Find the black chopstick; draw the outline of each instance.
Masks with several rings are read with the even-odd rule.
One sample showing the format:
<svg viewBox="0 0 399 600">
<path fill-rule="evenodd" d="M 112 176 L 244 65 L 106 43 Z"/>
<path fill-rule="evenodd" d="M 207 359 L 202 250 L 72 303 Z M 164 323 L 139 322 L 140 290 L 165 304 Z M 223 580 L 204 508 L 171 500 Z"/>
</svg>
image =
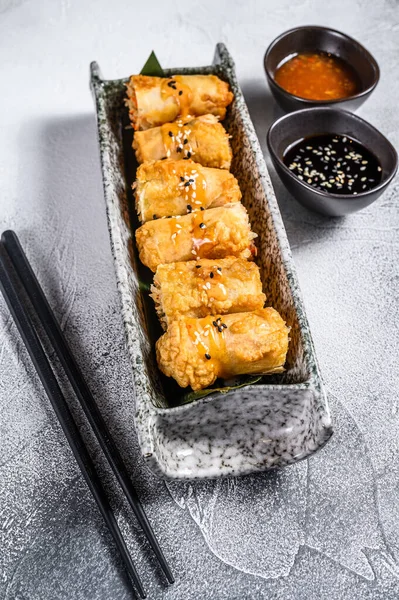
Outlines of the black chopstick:
<svg viewBox="0 0 399 600">
<path fill-rule="evenodd" d="M 110 505 L 94 465 L 63 395 L 34 328 L 31 318 L 17 290 L 15 273 L 11 262 L 3 243 L 0 243 L 0 288 L 45 390 L 48 396 L 81 471 L 97 503 L 101 513 L 111 533 L 124 562 L 127 571 L 139 592 L 141 598 L 146 598 L 145 592 Z"/>
<path fill-rule="evenodd" d="M 119 451 L 99 410 L 80 369 L 73 356 L 66 339 L 25 254 L 15 232 L 10 230 L 3 233 L 1 239 L 24 286 L 26 291 L 63 367 L 102 449 L 138 520 L 160 564 L 169 583 L 175 582 L 173 576 L 138 497 L 137 493 L 131 481 Z"/>
</svg>

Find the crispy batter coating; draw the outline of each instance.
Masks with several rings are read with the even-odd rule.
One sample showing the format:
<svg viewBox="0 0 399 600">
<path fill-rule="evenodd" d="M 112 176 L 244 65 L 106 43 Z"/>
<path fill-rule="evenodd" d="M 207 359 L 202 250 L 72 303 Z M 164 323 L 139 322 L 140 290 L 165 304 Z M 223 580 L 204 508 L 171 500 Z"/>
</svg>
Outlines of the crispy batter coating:
<svg viewBox="0 0 399 600">
<path fill-rule="evenodd" d="M 208 168 L 194 162 L 190 159 L 186 161 L 177 161 L 168 159 L 161 161 L 153 161 L 144 163 L 137 169 L 136 182 L 132 185 L 135 192 L 137 214 L 142 222 L 161 217 L 187 214 L 187 203 L 194 207 L 213 208 L 240 201 L 241 193 L 237 180 L 229 171 L 222 169 Z"/>
<path fill-rule="evenodd" d="M 219 377 L 226 379 L 243 374 L 258 374 L 283 371 L 288 345 L 289 329 L 277 311 L 272 308 L 265 308 L 254 312 L 229 314 L 219 317 L 209 316 L 201 319 L 183 318 L 170 322 L 167 332 L 156 342 L 156 350 L 158 365 L 164 374 L 175 379 L 181 387 L 191 386 L 193 390 L 202 389 L 212 384 Z"/>
<path fill-rule="evenodd" d="M 136 131 L 134 135 L 133 144 L 137 160 L 140 164 L 147 161 L 160 160 L 167 158 L 178 160 L 190 159 L 207 167 L 215 168 L 230 169 L 232 157 L 228 134 L 215 116 L 208 114 L 185 122 L 179 120 L 143 131 Z"/>
<path fill-rule="evenodd" d="M 177 76 L 165 78 L 137 75 L 133 75 L 127 85 L 127 98 L 126 103 L 129 109 L 129 115 L 134 129 L 139 130 L 149 129 L 188 115 L 199 116 L 206 114 L 212 114 L 224 120 L 226 108 L 233 100 L 233 95 L 230 91 L 228 84 L 214 75 L 201 75 Z"/>
<path fill-rule="evenodd" d="M 257 235 L 251 232 L 247 211 L 240 202 L 223 207 L 210 209 L 185 215 L 149 221 L 136 230 L 136 241 L 141 262 L 155 272 L 160 264 L 192 260 L 196 258 L 208 258 L 217 259 L 231 256 L 250 258 L 254 250 L 253 238 Z"/>
<path fill-rule="evenodd" d="M 204 259 L 197 261 L 180 262 L 160 265 L 157 269 L 154 279 L 154 284 L 151 288 L 151 295 L 155 302 L 157 313 L 165 330 L 171 321 L 181 317 L 201 318 L 210 315 L 218 315 L 235 312 L 249 312 L 263 308 L 266 297 L 262 290 L 259 269 L 255 263 L 234 256 L 223 259 L 216 260 Z"/>
</svg>

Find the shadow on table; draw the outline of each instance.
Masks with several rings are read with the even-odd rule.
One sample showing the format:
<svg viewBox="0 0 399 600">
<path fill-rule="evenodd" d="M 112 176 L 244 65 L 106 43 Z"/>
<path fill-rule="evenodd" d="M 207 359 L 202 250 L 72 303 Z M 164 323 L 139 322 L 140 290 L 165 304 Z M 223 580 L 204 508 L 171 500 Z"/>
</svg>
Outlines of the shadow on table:
<svg viewBox="0 0 399 600">
<path fill-rule="evenodd" d="M 294 248 L 300 246 L 305 240 L 308 245 L 310 237 L 311 243 L 316 243 L 324 237 L 326 233 L 341 226 L 344 218 L 335 218 L 322 216 L 311 211 L 299 204 L 283 185 L 275 170 L 270 158 L 266 140 L 268 130 L 275 121 L 285 114 L 276 103 L 264 81 L 247 82 L 242 87 L 245 98 L 267 165 L 273 185 L 290 244 Z"/>
<path fill-rule="evenodd" d="M 88 114 L 27 123 L 23 130 L 22 151 L 20 177 L 29 178 L 33 204 L 38 207 L 27 229 L 15 229 L 80 366 L 105 420 L 123 457 L 144 505 L 148 506 L 159 497 L 159 488 L 164 485 L 147 471 L 142 459 L 134 430 L 133 382 L 125 341 L 113 263 L 110 249 L 100 168 L 95 116 Z M 112 473 L 57 361 L 53 361 L 56 373 L 81 432 L 87 444 L 117 513 L 121 513 L 123 526 L 131 532 L 126 537 L 149 565 L 162 586 L 164 579 L 131 510 L 114 480 Z M 52 423 L 57 423 L 48 400 L 44 397 L 45 408 Z M 48 354 L 54 359 L 54 352 L 45 344 Z M 35 170 L 30 172 L 25 166 L 36 164 Z M 74 460 L 67 452 L 65 460 Z M 115 555 L 115 564 L 119 564 L 119 557 Z M 114 548 L 111 540 L 109 546 Z"/>
</svg>

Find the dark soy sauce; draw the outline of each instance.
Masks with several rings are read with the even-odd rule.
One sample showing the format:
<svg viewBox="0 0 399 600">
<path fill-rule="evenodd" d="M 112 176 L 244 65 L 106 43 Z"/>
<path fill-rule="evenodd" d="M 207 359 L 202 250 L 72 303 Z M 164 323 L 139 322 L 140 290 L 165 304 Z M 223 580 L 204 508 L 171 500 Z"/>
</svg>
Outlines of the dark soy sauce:
<svg viewBox="0 0 399 600">
<path fill-rule="evenodd" d="M 359 142 L 347 136 L 327 134 L 302 139 L 288 148 L 284 155 L 283 160 L 286 166 L 300 179 L 313 187 L 326 192 L 336 194 L 351 194 L 355 195 L 369 190 L 375 187 L 380 183 L 382 176 L 382 171 L 380 163 L 375 155 Z"/>
</svg>

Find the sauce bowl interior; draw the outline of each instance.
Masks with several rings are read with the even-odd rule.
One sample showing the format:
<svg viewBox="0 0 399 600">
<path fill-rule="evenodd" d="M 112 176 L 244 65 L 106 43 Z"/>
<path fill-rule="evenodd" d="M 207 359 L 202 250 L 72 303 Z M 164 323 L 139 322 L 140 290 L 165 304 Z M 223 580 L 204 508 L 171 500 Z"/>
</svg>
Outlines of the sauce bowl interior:
<svg viewBox="0 0 399 600">
<path fill-rule="evenodd" d="M 284 169 L 302 185 L 307 185 L 299 180 L 286 166 L 283 161 L 284 152 L 293 144 L 304 138 L 324 134 L 337 134 L 346 135 L 358 141 L 377 157 L 382 168 L 382 178 L 376 189 L 384 185 L 386 181 L 392 177 L 397 167 L 397 155 L 395 150 L 388 140 L 376 129 L 371 125 L 353 114 L 342 110 L 336 110 L 322 107 L 316 108 L 304 109 L 284 116 L 274 123 L 268 132 L 268 141 L 269 147 L 275 158 L 280 162 Z"/>
</svg>

